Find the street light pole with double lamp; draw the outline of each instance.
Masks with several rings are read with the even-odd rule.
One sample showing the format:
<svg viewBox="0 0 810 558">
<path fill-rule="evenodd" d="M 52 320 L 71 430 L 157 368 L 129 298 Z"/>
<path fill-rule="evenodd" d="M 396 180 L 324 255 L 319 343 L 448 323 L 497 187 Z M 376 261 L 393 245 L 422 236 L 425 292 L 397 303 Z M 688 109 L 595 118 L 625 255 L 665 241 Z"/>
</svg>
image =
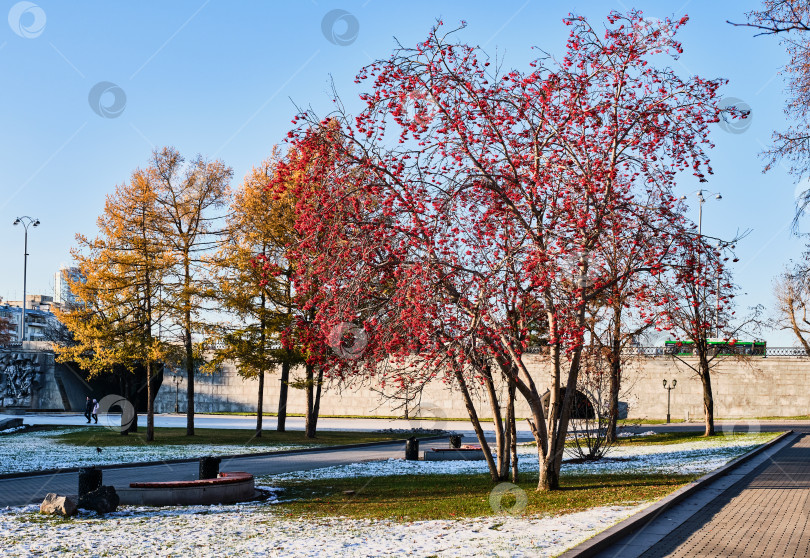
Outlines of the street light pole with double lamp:
<svg viewBox="0 0 810 558">
<path fill-rule="evenodd" d="M 17 217 L 13 223 L 14 226 L 22 224 L 25 230 L 24 251 L 24 283 L 22 305 L 20 337 L 20 342 L 25 342 L 25 321 L 26 299 L 27 275 L 27 259 L 28 255 L 27 248 L 27 238 L 29 225 L 35 227 L 39 226 L 40 222 L 39 220 L 26 216 Z"/>
</svg>

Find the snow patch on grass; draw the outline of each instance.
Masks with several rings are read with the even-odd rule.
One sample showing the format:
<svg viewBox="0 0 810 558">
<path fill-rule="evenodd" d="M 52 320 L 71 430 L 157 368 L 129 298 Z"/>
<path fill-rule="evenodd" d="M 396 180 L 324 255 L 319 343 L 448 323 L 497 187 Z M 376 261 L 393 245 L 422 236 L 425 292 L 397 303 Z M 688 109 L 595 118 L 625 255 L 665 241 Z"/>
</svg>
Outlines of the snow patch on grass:
<svg viewBox="0 0 810 558">
<path fill-rule="evenodd" d="M 591 474 L 622 473 L 703 474 L 715 469 L 779 434 L 766 433 L 716 437 L 711 439 L 676 444 L 658 445 L 621 446 L 611 449 L 609 457 L 598 461 L 577 464 L 563 463 L 561 474 Z M 402 475 L 443 474 L 488 474 L 486 461 L 406 461 L 402 459 L 390 459 L 385 461 L 358 463 L 304 471 L 291 472 L 276 476 L 262 477 L 262 483 L 272 484 L 274 480 L 293 480 Z M 531 446 L 518 446 L 520 472 L 537 472 L 538 468 L 536 448 Z"/>
<path fill-rule="evenodd" d="M 127 446 L 107 446 L 99 453 L 95 446 L 77 446 L 58 443 L 55 439 L 59 434 L 83 429 L 79 428 L 55 431 L 26 432 L 4 436 L 0 444 L 0 474 L 63 468 L 111 464 L 169 460 L 174 459 L 191 459 L 209 455 L 228 455 L 297 449 L 304 446 L 288 445 L 268 446 L 200 445 L 156 446 L 139 445 Z"/>
<path fill-rule="evenodd" d="M 640 433 L 630 432 L 621 432 L 617 435 L 620 438 L 644 437 L 658 434 L 654 431 L 649 431 Z"/>
</svg>

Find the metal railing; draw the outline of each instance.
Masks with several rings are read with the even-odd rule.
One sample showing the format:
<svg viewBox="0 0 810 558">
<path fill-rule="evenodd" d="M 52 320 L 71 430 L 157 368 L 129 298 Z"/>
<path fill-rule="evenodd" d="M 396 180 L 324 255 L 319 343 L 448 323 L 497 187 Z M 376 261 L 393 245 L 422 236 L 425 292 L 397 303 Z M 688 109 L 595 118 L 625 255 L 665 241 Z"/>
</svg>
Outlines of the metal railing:
<svg viewBox="0 0 810 558">
<path fill-rule="evenodd" d="M 723 356 L 730 356 L 735 355 L 761 357 L 810 357 L 810 354 L 803 347 L 766 347 L 763 355 L 762 347 L 738 346 L 734 353 L 728 352 L 722 352 Z M 624 348 L 622 354 L 628 356 L 635 355 L 649 357 L 659 357 L 672 356 L 676 354 L 680 356 L 689 356 L 694 353 L 691 351 L 691 347 L 684 346 L 676 350 L 675 346 L 640 346 Z M 523 352 L 529 354 L 540 354 L 547 353 L 549 347 L 529 347 Z M 710 355 L 714 355 L 717 350 L 716 348 L 710 348 Z M 723 351 L 729 350 L 729 346 L 724 346 Z"/>
</svg>

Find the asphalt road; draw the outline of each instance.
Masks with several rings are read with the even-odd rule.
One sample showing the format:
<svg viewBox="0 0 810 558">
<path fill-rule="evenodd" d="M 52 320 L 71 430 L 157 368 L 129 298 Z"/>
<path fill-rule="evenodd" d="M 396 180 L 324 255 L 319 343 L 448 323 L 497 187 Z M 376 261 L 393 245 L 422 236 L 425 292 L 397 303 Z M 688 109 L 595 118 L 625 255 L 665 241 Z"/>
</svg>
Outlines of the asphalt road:
<svg viewBox="0 0 810 558">
<path fill-rule="evenodd" d="M 432 429 L 439 429 L 468 436 L 475 436 L 473 429 L 468 421 L 447 420 L 442 418 L 423 420 L 364 418 L 320 418 L 318 422 L 318 431 L 349 431 L 368 432 L 388 429 L 407 430 L 415 428 Z M 810 421 L 738 419 L 716 421 L 716 430 L 721 431 L 774 431 L 792 430 L 810 433 Z M 196 414 L 195 419 L 195 428 L 251 429 L 255 427 L 255 416 L 217 415 Z M 21 415 L 0 414 L 0 418 L 16 416 L 23 418 L 26 425 L 70 425 L 81 426 L 86 424 L 86 420 L 81 413 L 29 413 Z M 704 428 L 701 422 L 680 423 L 632 426 L 623 428 L 629 432 L 640 432 L 652 430 L 658 432 L 689 431 L 700 431 Z M 160 414 L 155 416 L 155 425 L 159 427 L 186 427 L 186 414 Z M 287 430 L 304 430 L 304 417 L 288 417 L 286 423 Z M 527 421 L 518 421 L 517 426 L 519 439 L 532 439 Z M 105 424 L 114 427 L 120 425 L 120 417 L 112 414 L 108 416 L 100 415 L 99 424 Z M 276 430 L 276 417 L 263 417 L 263 430 Z M 139 426 L 145 426 L 146 419 L 145 415 L 139 415 Z M 488 423 L 483 423 L 484 429 L 489 430 Z"/>
</svg>

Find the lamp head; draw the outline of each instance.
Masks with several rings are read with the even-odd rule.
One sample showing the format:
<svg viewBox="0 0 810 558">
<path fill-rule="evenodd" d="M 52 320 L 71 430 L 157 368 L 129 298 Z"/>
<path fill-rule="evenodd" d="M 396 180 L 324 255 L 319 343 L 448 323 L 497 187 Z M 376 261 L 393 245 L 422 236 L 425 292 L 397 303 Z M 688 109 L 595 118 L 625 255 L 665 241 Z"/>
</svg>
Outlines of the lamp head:
<svg viewBox="0 0 810 558">
<path fill-rule="evenodd" d="M 665 378 L 663 381 L 663 387 L 665 387 L 666 389 L 667 382 Z"/>
<path fill-rule="evenodd" d="M 677 382 L 676 378 L 675 380 L 674 378 L 672 381 L 672 387 L 674 388 L 676 386 Z"/>
<path fill-rule="evenodd" d="M 718 193 L 715 197 L 717 200 L 722 200 L 722 195 Z"/>
<path fill-rule="evenodd" d="M 13 223 L 14 226 L 15 224 L 15 226 L 19 224 L 20 223 L 20 219 L 18 218 L 17 217 Z"/>
<path fill-rule="evenodd" d="M 33 223 L 34 228 L 35 227 L 39 226 L 40 222 L 37 218 Z"/>
</svg>

